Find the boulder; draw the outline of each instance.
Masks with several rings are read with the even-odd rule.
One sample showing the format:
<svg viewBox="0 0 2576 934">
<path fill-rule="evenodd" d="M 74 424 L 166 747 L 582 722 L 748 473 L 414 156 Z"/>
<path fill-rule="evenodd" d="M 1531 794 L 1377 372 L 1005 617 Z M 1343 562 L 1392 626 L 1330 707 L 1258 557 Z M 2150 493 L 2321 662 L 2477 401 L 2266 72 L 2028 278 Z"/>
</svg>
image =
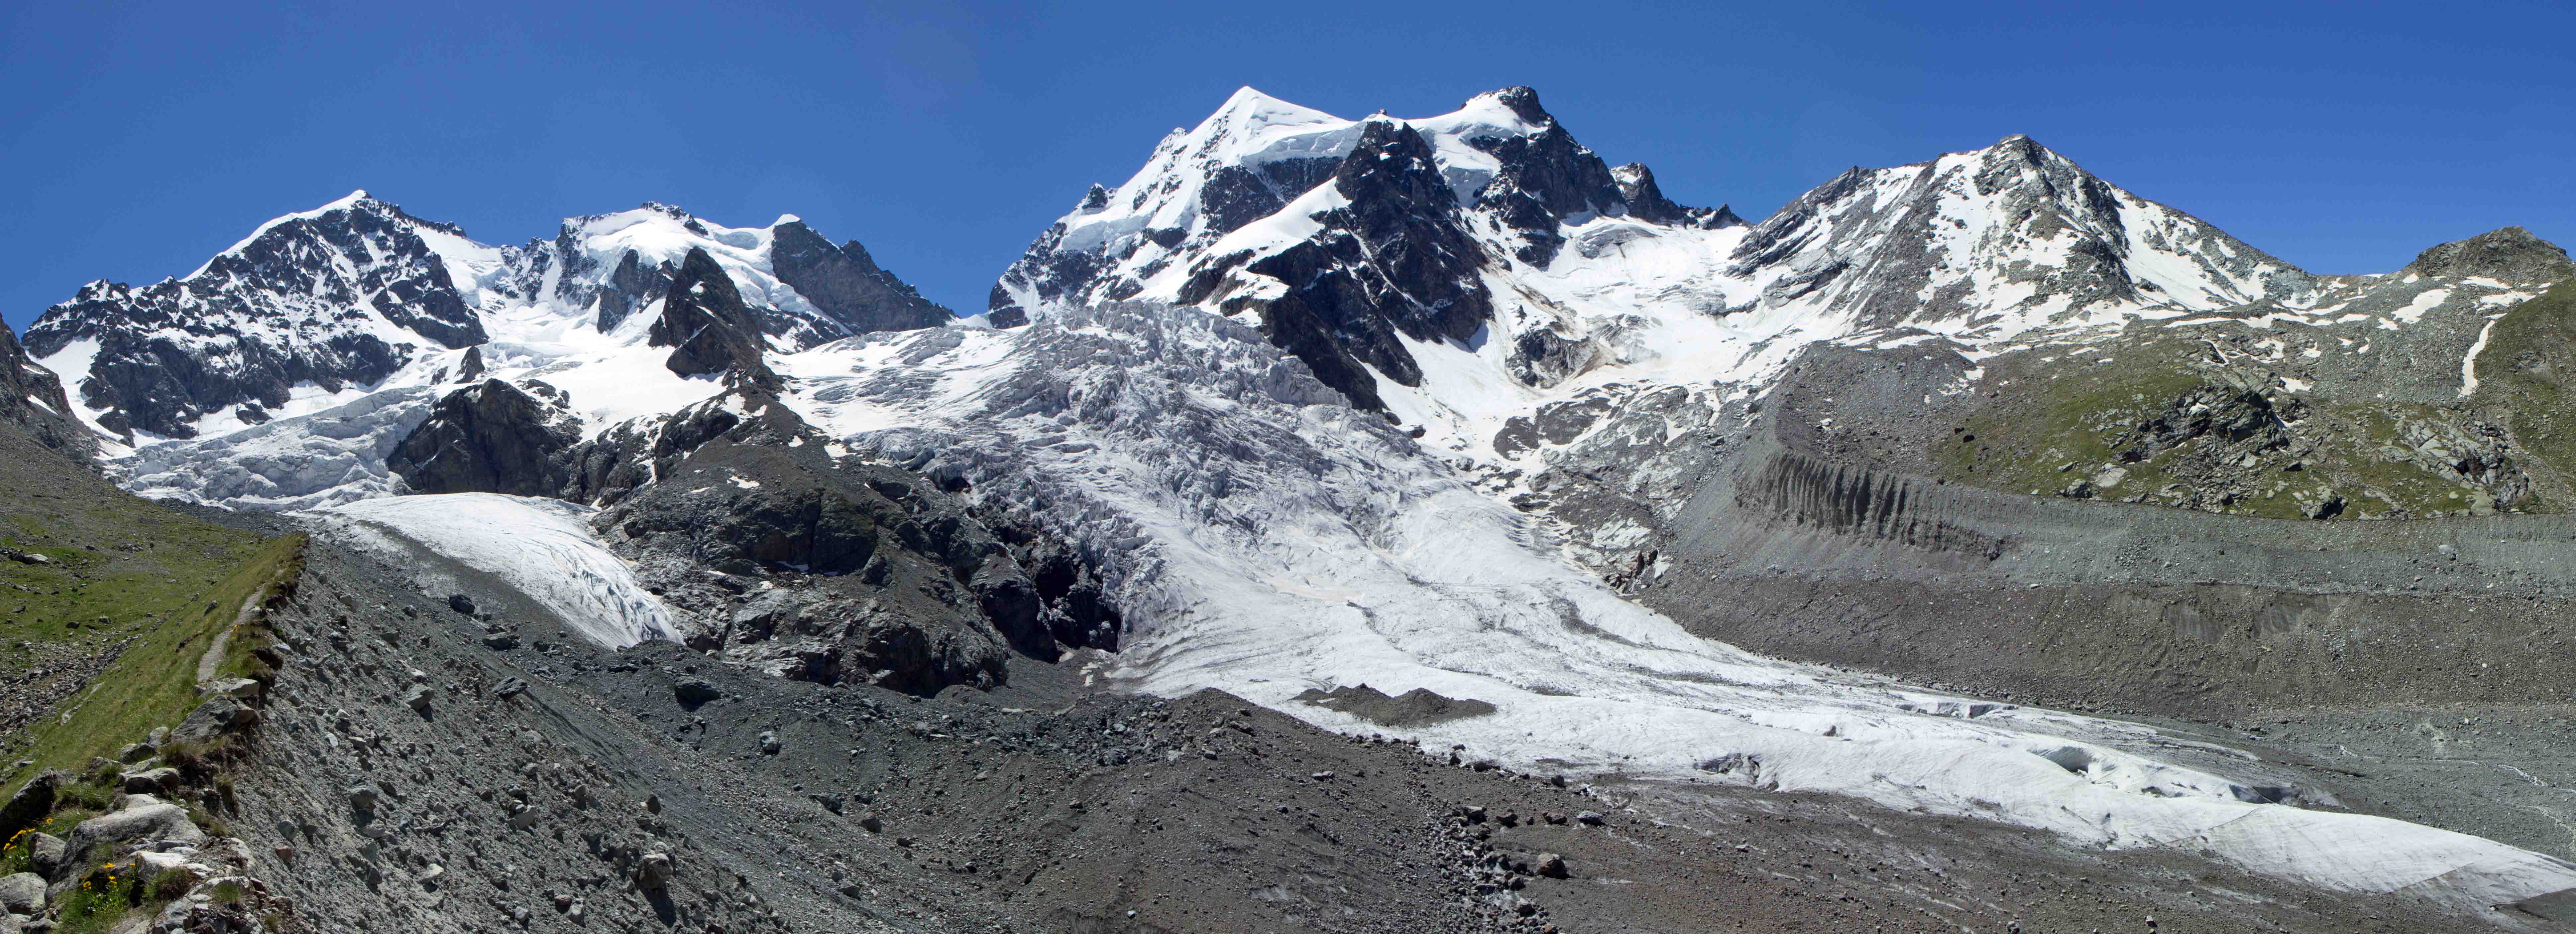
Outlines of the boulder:
<svg viewBox="0 0 2576 934">
<path fill-rule="evenodd" d="M 43 913 L 46 905 L 47 884 L 45 879 L 32 872 L 24 872 L 0 877 L 0 907 L 5 907 L 10 914 L 37 915 Z"/>
<path fill-rule="evenodd" d="M 666 889 L 673 872 L 673 861 L 667 853 L 656 852 L 644 855 L 638 863 L 634 879 L 636 888 L 645 891 L 660 891 Z"/>
<path fill-rule="evenodd" d="M 177 768 L 161 767 L 146 770 L 125 772 L 120 774 L 120 788 L 130 794 L 159 794 L 176 787 L 180 778 Z"/>
<path fill-rule="evenodd" d="M 39 873 L 49 877 L 55 874 L 65 861 L 67 853 L 67 844 L 62 838 L 38 831 L 31 831 L 26 834 L 30 856 L 30 864 Z"/>
<path fill-rule="evenodd" d="M 247 725 L 255 719 L 255 713 L 231 693 L 217 693 L 189 714 L 172 734 L 179 741 L 193 743 L 210 743 L 225 734 Z"/>
<path fill-rule="evenodd" d="M 1532 865 L 1535 873 L 1542 876 L 1561 879 L 1569 877 L 1567 866 L 1561 855 L 1553 853 L 1540 853 Z"/>
<path fill-rule="evenodd" d="M 722 693 L 713 683 L 703 679 L 690 678 L 679 681 L 674 687 L 675 697 L 683 706 L 694 708 L 721 697 Z"/>
<path fill-rule="evenodd" d="M 166 803 L 150 795 L 130 795 L 120 810 L 83 821 L 74 827 L 66 841 L 66 865 L 76 865 L 96 847 L 151 841 L 167 841 L 192 846 L 207 842 L 209 836 L 194 824 L 185 810 L 178 805 Z"/>
<path fill-rule="evenodd" d="M 0 804 L 0 839 L 7 839 L 42 822 L 51 812 L 55 803 L 58 789 L 72 781 L 72 776 L 60 770 L 49 769 L 34 777 L 4 804 Z"/>
</svg>

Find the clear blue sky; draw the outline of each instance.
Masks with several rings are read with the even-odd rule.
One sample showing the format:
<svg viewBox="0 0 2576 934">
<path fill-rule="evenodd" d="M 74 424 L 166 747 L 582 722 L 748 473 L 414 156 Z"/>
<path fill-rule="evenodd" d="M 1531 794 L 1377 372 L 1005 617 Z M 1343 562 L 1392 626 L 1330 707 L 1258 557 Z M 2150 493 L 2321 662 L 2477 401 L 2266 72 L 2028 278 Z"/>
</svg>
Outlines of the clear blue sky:
<svg viewBox="0 0 2576 934">
<path fill-rule="evenodd" d="M 1848 165 L 1897 165 L 2027 132 L 2119 185 L 2198 215 L 2316 272 L 2392 271 L 2430 244 L 2516 223 L 2562 243 L 2576 238 L 2576 81 L 2569 66 L 2576 16 L 2555 5 L 1758 3 L 1123 3 L 1010 6 L 959 3 L 755 5 L 643 2 L 604 7 L 424 2 L 310 5 L 19 3 L 0 5 L 0 314 L 16 327 L 95 277 L 140 283 L 188 271 L 268 217 L 321 204 L 357 187 L 497 244 L 551 235 L 560 218 L 663 200 L 734 226 L 797 212 L 832 238 L 859 238 L 890 268 L 952 308 L 978 312 L 994 276 L 1093 182 L 1123 182 L 1167 129 L 1197 122 L 1241 84 L 1346 116 L 1439 114 L 1480 90 L 1529 83 L 1570 131 L 1613 162 L 1647 161 L 1677 201 L 1732 205 L 1755 219 Z"/>
</svg>

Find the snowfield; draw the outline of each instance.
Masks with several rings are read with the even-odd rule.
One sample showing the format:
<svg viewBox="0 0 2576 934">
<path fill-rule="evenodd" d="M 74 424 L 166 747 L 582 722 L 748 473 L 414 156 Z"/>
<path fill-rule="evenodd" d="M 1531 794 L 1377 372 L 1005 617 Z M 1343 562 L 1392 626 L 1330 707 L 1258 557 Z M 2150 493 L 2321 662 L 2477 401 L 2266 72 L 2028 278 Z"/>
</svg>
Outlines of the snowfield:
<svg viewBox="0 0 2576 934">
<path fill-rule="evenodd" d="M 606 647 L 621 648 L 647 640 L 678 638 L 667 608 L 637 581 L 630 568 L 599 541 L 589 528 L 590 509 L 561 501 L 489 494 L 447 494 L 366 499 L 309 513 L 323 532 L 398 558 L 400 541 L 415 544 L 497 578 L 568 621 L 582 638 Z"/>
</svg>

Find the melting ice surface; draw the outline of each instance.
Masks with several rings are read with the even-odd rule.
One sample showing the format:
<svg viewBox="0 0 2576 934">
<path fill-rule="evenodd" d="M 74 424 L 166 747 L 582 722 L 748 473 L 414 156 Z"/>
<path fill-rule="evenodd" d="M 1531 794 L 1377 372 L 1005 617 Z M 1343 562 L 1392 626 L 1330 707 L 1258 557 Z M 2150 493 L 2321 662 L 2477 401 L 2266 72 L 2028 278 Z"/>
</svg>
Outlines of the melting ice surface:
<svg viewBox="0 0 2576 934">
<path fill-rule="evenodd" d="M 2009 706 L 1967 719 L 1964 700 L 1759 656 L 1694 636 L 1564 561 L 1530 519 L 1466 486 L 1449 467 L 1370 415 L 1318 401 L 1310 376 L 1278 369 L 1276 353 L 1248 329 L 1196 311 L 1135 309 L 1080 313 L 1013 332 L 852 339 L 789 358 L 803 412 L 851 446 L 926 470 L 964 474 L 986 498 L 1040 505 L 1050 523 L 1112 558 L 1110 576 L 1134 628 L 1107 675 L 1128 686 L 1170 696 L 1214 686 L 1334 730 L 1399 733 L 1529 769 L 1731 781 L 1852 795 L 1887 806 L 2040 826 L 2086 845 L 2204 849 L 2257 872 L 2345 890 L 2418 894 L 2471 911 L 2576 886 L 2576 865 L 2480 838 L 2382 818 L 2264 803 L 2243 781 L 2157 759 L 2175 744 L 2138 725 Z M 1291 699 L 1304 690 L 1365 683 L 1393 695 L 1417 688 L 1494 703 L 1496 714 L 1395 731 Z"/>
<path fill-rule="evenodd" d="M 321 522 L 326 534 L 343 535 L 365 548 L 398 549 L 397 537 L 495 577 L 548 608 L 588 641 L 619 649 L 650 639 L 677 639 L 677 633 L 665 604 L 644 589 L 623 561 L 609 551 L 589 529 L 590 508 L 555 500 L 478 493 L 371 498 L 307 513 Z"/>
</svg>

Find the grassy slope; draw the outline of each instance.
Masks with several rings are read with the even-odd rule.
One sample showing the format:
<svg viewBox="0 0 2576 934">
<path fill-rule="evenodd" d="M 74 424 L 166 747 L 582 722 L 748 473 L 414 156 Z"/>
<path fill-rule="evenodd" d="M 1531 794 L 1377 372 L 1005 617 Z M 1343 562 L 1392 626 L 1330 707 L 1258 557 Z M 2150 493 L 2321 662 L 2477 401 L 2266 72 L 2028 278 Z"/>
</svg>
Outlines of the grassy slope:
<svg viewBox="0 0 2576 934">
<path fill-rule="evenodd" d="M 2215 368 L 2201 364 L 2193 341 L 2132 338 L 2116 348 L 2114 365 L 2089 365 L 2061 350 L 2053 362 L 2032 351 L 1993 359 L 1986 386 L 2010 379 L 2012 385 L 1928 452 L 1946 479 L 2002 491 L 2053 494 L 2110 462 L 2125 430 L 2166 410 L 2174 399 L 2198 386 L 2224 383 Z M 2277 455 L 2239 476 L 2257 494 L 2226 509 L 2233 514 L 2290 519 L 2302 517 L 2293 493 L 2339 492 L 2366 515 L 2402 507 L 2415 512 L 2461 510 L 2471 502 L 2465 484 L 2414 463 L 2389 460 L 2382 451 L 2399 440 L 2398 420 L 2458 420 L 2464 414 L 2377 400 L 2358 402 L 2304 398 L 2309 406 L 2296 433 L 2319 442 L 2306 456 Z M 2552 366 L 2504 372 L 2497 364 L 2529 346 L 2576 349 L 2576 299 L 2560 289 L 2505 318 L 2482 358 L 2481 374 L 2497 369 L 2499 378 L 2482 381 L 2481 409 L 2493 418 L 2514 418 L 2515 435 L 2544 465 L 2576 467 L 2576 412 L 2567 411 L 2559 386 L 2559 373 L 2576 374 L 2576 352 L 2558 350 Z M 2188 479 L 2167 472 L 2193 448 L 2192 444 L 2127 467 L 2128 477 L 2100 498 L 2122 500 Z M 2519 505 L 2526 511 L 2563 511 L 2570 506 L 2544 494 Z M 2554 427 L 2551 444 L 2532 448 L 2525 424 Z M 2530 313 L 2552 297 L 2564 301 L 2556 312 Z M 2281 470 L 2292 459 L 2302 462 L 2300 471 Z"/>
<path fill-rule="evenodd" d="M 2480 388 L 2470 401 L 2496 421 L 2509 427 L 2518 445 L 2561 469 L 2576 469 L 2576 411 L 2565 385 L 2576 375 L 2576 283 L 2563 284 L 2518 307 L 2497 322 L 2476 362 Z"/>
<path fill-rule="evenodd" d="M 57 766 L 81 773 L 92 756 L 107 755 L 156 726 L 175 726 L 198 701 L 194 688 L 197 664 L 213 637 L 231 624 L 243 602 L 295 569 L 301 539 L 268 540 L 185 516 L 121 492 L 68 460 L 0 427 L 0 544 L 54 558 L 48 566 L 0 562 L 0 683 L 19 681 L 36 669 L 48 672 L 15 686 L 9 699 L 19 720 L 33 718 L 10 735 L 11 761 L 32 760 L 31 765 L 6 769 L 11 788 L 38 769 Z M 105 671 L 53 710 L 42 709 L 122 643 L 125 647 Z M 242 669 L 238 657 L 225 666 L 236 674 Z"/>
</svg>

